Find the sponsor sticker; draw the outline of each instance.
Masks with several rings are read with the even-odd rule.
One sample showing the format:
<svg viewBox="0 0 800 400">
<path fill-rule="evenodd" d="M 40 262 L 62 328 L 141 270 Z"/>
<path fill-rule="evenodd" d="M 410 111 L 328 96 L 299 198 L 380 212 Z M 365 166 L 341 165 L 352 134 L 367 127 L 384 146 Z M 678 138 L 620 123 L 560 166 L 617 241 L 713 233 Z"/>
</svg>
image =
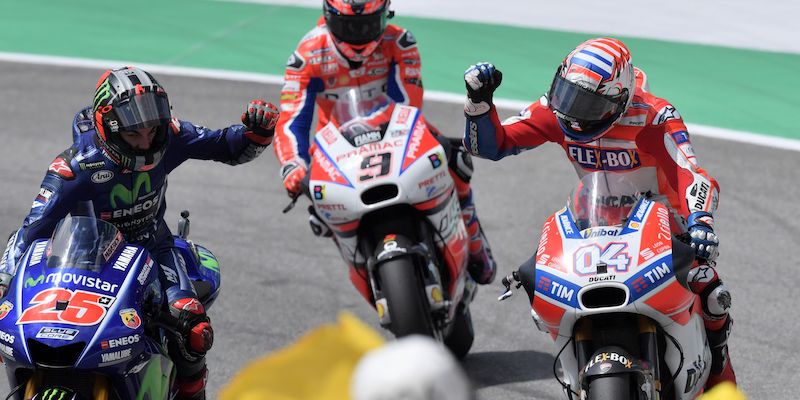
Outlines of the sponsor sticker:
<svg viewBox="0 0 800 400">
<path fill-rule="evenodd" d="M 93 183 L 100 184 L 105 183 L 109 181 L 114 177 L 114 173 L 109 170 L 103 170 L 95 172 L 91 176 L 91 180 Z"/>
<path fill-rule="evenodd" d="M 69 328 L 51 327 L 42 327 L 36 335 L 35 338 L 48 339 L 63 340 L 67 341 L 71 341 L 75 339 L 79 332 L 78 330 Z"/>
<path fill-rule="evenodd" d="M 0 303 L 0 320 L 4 319 L 10 312 L 13 308 L 13 304 L 9 300 L 5 300 L 1 305 Z"/>
<path fill-rule="evenodd" d="M 101 362 L 104 364 L 112 364 L 120 362 L 125 360 L 131 357 L 132 349 L 128 348 L 129 349 L 125 349 L 101 354 Z"/>
<path fill-rule="evenodd" d="M 117 347 L 126 346 L 132 345 L 140 341 L 140 334 L 135 334 L 133 335 L 125 336 L 118 338 L 101 341 L 100 345 L 102 349 L 112 349 Z"/>
<path fill-rule="evenodd" d="M 137 310 L 131 308 L 119 310 L 119 314 L 125 326 L 131 329 L 138 329 L 141 325 L 142 321 L 138 314 Z"/>
</svg>

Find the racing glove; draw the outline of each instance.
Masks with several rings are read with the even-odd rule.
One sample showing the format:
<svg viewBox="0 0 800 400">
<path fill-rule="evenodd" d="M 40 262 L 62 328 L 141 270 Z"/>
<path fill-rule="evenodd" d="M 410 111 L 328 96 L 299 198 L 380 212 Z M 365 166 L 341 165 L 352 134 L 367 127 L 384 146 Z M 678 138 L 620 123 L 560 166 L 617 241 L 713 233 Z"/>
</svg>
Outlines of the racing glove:
<svg viewBox="0 0 800 400">
<path fill-rule="evenodd" d="M 287 191 L 289 196 L 293 198 L 298 196 L 301 191 L 301 183 L 307 174 L 307 168 L 305 162 L 299 159 L 295 159 L 282 165 L 281 170 L 281 176 L 283 180 L 283 184 Z"/>
<path fill-rule="evenodd" d="M 718 255 L 719 240 L 713 229 L 713 217 L 709 212 L 699 211 L 689 215 L 687 222 L 689 235 L 691 239 L 690 245 L 695 251 L 697 257 L 710 262 L 715 260 Z"/>
<path fill-rule="evenodd" d="M 467 97 L 465 103 L 465 113 L 470 116 L 476 116 L 484 114 L 490 110 L 492 101 L 493 93 L 500 85 L 502 81 L 502 74 L 500 70 L 496 69 L 494 65 L 490 63 L 483 62 L 472 66 L 467 69 L 464 74 L 464 78 L 467 91 Z"/>
<path fill-rule="evenodd" d="M 189 354 L 196 357 L 204 355 L 213 345 L 213 330 L 210 324 L 210 320 L 206 315 L 202 303 L 197 299 L 188 297 L 177 300 L 170 305 L 170 313 L 176 318 L 186 323 L 182 325 L 189 327 L 189 331 L 185 332 L 186 337 L 178 338 L 182 349 L 190 351 Z"/>
<path fill-rule="evenodd" d="M 274 135 L 274 131 L 279 117 L 279 112 L 276 106 L 270 103 L 256 98 L 249 103 L 246 110 L 241 116 L 241 120 L 247 129 L 245 133 L 246 137 L 259 145 L 266 146 L 271 143 Z"/>
</svg>

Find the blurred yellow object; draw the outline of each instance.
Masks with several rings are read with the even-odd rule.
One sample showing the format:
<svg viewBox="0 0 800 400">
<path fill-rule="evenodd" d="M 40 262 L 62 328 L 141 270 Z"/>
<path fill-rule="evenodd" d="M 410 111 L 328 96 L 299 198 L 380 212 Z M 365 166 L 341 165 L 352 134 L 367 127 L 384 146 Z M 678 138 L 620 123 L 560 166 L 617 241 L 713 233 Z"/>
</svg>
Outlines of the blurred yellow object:
<svg viewBox="0 0 800 400">
<path fill-rule="evenodd" d="M 385 341 L 380 335 L 353 315 L 347 312 L 340 314 L 337 324 L 326 324 L 314 329 L 290 346 L 250 363 L 237 374 L 230 383 L 221 389 L 219 399 L 224 400 L 345 400 L 350 398 L 350 379 L 356 365 L 364 354 L 382 345 Z"/>
<path fill-rule="evenodd" d="M 746 396 L 733 384 L 729 382 L 724 382 L 714 386 L 711 390 L 700 397 L 701 400 L 747 400 Z"/>
</svg>

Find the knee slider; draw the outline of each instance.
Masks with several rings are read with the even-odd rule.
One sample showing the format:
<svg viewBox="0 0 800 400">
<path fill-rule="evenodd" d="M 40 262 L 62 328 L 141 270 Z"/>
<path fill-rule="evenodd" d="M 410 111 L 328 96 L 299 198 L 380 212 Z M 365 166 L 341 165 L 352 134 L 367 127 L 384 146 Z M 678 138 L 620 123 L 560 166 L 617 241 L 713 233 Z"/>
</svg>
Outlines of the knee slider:
<svg viewBox="0 0 800 400">
<path fill-rule="evenodd" d="M 732 303 L 731 299 L 731 295 L 727 288 L 722 281 L 718 280 L 704 288 L 700 294 L 703 310 L 708 316 L 716 318 L 723 318 L 727 315 Z"/>
</svg>

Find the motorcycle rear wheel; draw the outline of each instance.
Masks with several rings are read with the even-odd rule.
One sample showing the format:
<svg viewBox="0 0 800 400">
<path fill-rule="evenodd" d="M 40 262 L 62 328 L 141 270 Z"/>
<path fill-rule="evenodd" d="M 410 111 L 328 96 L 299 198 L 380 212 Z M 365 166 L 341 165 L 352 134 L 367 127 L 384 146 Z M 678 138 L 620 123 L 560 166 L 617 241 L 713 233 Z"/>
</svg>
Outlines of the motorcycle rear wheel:
<svg viewBox="0 0 800 400">
<path fill-rule="evenodd" d="M 419 334 L 434 337 L 429 304 L 416 267 L 411 257 L 400 257 L 383 262 L 378 268 L 378 274 L 380 281 L 381 291 L 386 300 L 391 321 L 390 329 L 397 338 L 413 334 Z"/>
</svg>

